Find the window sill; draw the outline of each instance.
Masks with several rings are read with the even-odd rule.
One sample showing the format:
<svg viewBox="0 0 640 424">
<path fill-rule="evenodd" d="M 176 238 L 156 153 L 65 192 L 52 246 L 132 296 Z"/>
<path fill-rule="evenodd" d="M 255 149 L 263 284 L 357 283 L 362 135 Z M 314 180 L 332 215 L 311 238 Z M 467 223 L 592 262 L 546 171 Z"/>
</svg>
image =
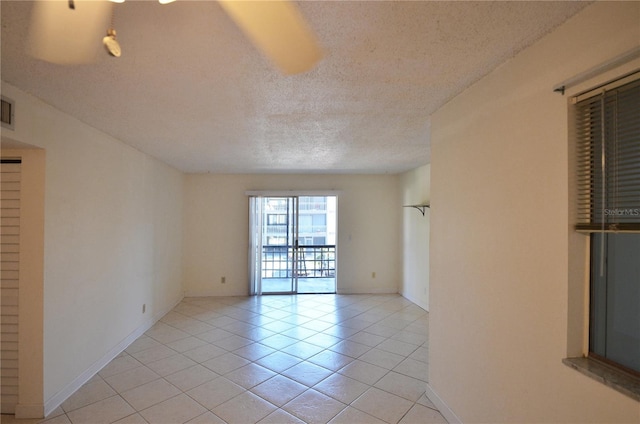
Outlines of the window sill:
<svg viewBox="0 0 640 424">
<path fill-rule="evenodd" d="M 584 357 L 566 358 L 562 360 L 564 364 L 601 383 L 606 385 L 640 402 L 640 379 L 624 372 L 594 360 Z"/>
</svg>

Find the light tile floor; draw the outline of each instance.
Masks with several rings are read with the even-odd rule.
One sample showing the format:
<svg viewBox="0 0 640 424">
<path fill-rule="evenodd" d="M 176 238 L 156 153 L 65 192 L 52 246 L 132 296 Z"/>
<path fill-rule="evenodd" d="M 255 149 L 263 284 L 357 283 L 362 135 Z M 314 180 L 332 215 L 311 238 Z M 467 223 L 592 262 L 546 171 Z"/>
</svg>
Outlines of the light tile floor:
<svg viewBox="0 0 640 424">
<path fill-rule="evenodd" d="M 290 295 L 284 296 L 196 298 L 186 298 L 67 400 L 43 422 L 47 424 L 150 423 L 280 423 L 447 423 L 425 394 L 427 375 L 428 313 L 399 295 Z M 5 416 L 3 422 L 24 422 Z"/>
</svg>

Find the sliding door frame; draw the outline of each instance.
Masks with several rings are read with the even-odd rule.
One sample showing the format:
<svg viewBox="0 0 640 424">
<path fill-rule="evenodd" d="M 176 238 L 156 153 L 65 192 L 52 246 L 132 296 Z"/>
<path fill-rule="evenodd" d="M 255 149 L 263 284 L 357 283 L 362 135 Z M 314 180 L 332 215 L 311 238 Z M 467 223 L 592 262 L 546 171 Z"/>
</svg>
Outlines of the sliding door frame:
<svg viewBox="0 0 640 424">
<path fill-rule="evenodd" d="M 323 197 L 335 197 L 337 206 L 339 199 L 340 191 L 328 190 L 330 191 L 249 191 L 245 193 L 249 198 L 249 252 L 248 256 L 249 276 L 249 294 L 254 295 L 263 295 L 262 272 L 262 251 L 264 243 L 262 228 L 264 224 L 263 198 L 283 198 L 294 199 L 294 213 L 295 221 L 293 230 L 292 251 L 291 287 L 293 291 L 277 292 L 267 292 L 267 294 L 298 294 L 298 276 L 299 232 L 299 198 L 316 196 Z M 336 233 L 335 252 L 335 273 L 334 278 L 335 290 L 337 294 L 338 280 L 337 270 L 338 266 L 338 212 L 336 207 L 335 229 Z M 288 207 L 287 214 L 291 212 Z"/>
</svg>

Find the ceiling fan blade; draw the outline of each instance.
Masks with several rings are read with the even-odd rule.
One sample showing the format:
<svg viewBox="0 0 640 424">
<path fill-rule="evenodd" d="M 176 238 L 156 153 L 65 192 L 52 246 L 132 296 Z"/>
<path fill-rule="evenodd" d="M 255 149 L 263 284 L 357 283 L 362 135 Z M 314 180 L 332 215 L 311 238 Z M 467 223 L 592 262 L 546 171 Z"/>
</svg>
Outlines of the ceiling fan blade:
<svg viewBox="0 0 640 424">
<path fill-rule="evenodd" d="M 221 6 L 258 48 L 286 74 L 293 74 L 305 72 L 312 68 L 322 57 L 322 52 L 313 33 L 297 8 L 293 3 L 285 0 L 271 1 L 247 1 L 219 0 Z"/>
<path fill-rule="evenodd" d="M 38 1 L 34 3 L 27 42 L 27 50 L 29 54 L 39 59 L 58 64 L 77 64 L 95 62 L 97 53 L 102 50 L 101 43 L 108 27 L 112 4 L 108 1 L 76 0 L 70 1 L 49 0 L 51 1 Z"/>
</svg>

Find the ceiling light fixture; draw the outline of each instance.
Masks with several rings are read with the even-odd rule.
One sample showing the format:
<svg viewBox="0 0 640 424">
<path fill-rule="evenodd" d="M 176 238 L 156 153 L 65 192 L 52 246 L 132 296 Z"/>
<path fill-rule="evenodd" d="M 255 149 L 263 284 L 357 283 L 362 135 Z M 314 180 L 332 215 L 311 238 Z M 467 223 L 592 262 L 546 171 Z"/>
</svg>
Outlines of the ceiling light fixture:
<svg viewBox="0 0 640 424">
<path fill-rule="evenodd" d="M 111 23 L 107 31 L 107 35 L 103 39 L 103 44 L 105 48 L 110 55 L 114 57 L 121 57 L 121 47 L 116 38 L 116 31 L 114 28 L 114 12 L 112 7 L 111 16 Z M 121 1 L 124 2 L 124 0 Z"/>
<path fill-rule="evenodd" d="M 120 57 L 122 52 L 117 41 L 113 20 L 114 6 L 110 3 L 122 3 L 126 0 L 97 1 L 93 0 L 69 0 L 65 1 L 36 1 L 32 10 L 26 47 L 30 55 L 38 59 L 63 65 L 93 63 L 96 59 L 95 40 L 102 38 L 105 48 L 112 56 Z M 218 0 L 219 4 L 253 44 L 286 75 L 298 74 L 310 70 L 322 57 L 324 53 L 316 39 L 315 35 L 298 8 L 295 0 L 262 1 Z M 176 0 L 157 0 L 162 4 L 172 3 Z M 106 37 L 100 28 L 108 28 Z M 111 15 L 111 25 L 107 27 Z"/>
<path fill-rule="evenodd" d="M 116 57 L 121 57 L 121 48 L 116 38 L 116 32 L 114 28 L 109 28 L 106 35 L 103 39 L 103 44 L 110 55 Z"/>
</svg>

